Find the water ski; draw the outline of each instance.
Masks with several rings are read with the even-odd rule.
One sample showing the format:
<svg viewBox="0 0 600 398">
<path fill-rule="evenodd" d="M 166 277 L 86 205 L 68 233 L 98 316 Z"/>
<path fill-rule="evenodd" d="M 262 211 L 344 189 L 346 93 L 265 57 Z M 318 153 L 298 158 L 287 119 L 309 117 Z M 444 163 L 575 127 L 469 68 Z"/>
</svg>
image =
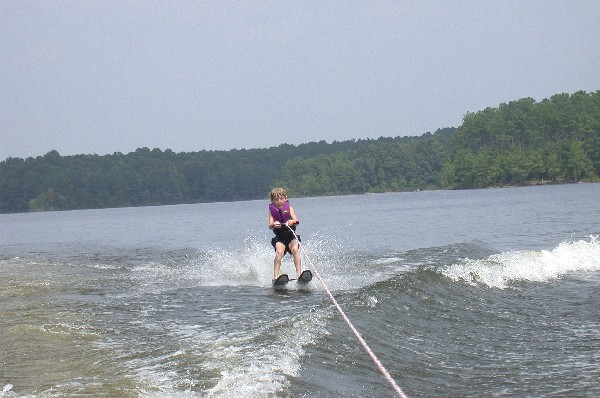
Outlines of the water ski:
<svg viewBox="0 0 600 398">
<path fill-rule="evenodd" d="M 305 284 L 309 283 L 312 279 L 312 274 L 310 270 L 306 270 L 302 272 L 300 276 L 297 280 L 297 282 L 301 284 Z"/>
<path fill-rule="evenodd" d="M 277 279 L 273 281 L 273 285 L 275 288 L 285 286 L 290 280 L 287 274 L 281 274 Z"/>
</svg>

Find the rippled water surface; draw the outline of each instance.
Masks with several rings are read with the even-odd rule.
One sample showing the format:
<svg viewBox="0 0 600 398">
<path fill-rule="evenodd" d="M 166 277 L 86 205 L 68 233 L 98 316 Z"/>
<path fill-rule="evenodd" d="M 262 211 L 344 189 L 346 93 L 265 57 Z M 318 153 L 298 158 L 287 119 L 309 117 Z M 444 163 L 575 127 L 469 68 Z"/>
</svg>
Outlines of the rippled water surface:
<svg viewBox="0 0 600 398">
<path fill-rule="evenodd" d="M 338 313 L 317 277 L 307 289 L 297 289 L 292 281 L 287 290 L 275 291 L 270 286 L 273 256 L 267 222 L 267 201 L 0 215 L 0 397 L 110 396 L 125 397 L 391 397 L 395 393 Z M 301 221 L 298 231 L 303 240 L 304 268 L 314 266 L 345 312 L 403 392 L 412 397 L 523 397 L 594 397 L 600 395 L 600 228 L 600 184 L 569 185 L 460 191 L 443 191 L 290 199 Z M 294 273 L 291 258 L 284 259 L 283 272 Z"/>
</svg>

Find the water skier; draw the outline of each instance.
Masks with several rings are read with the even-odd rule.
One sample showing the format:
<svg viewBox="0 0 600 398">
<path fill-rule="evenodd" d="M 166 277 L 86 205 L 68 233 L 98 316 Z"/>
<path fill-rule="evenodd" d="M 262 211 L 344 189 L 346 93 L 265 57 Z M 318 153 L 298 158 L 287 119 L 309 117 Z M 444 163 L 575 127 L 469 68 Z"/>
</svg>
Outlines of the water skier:
<svg viewBox="0 0 600 398">
<path fill-rule="evenodd" d="M 269 205 L 269 220 L 268 225 L 273 231 L 275 235 L 272 239 L 271 243 L 275 250 L 273 280 L 276 280 L 279 276 L 281 264 L 283 258 L 286 252 L 292 254 L 296 272 L 296 277 L 299 278 L 302 272 L 301 259 L 299 247 L 300 236 L 293 233 L 290 228 L 294 231 L 296 230 L 296 225 L 299 221 L 295 213 L 294 209 L 289 203 L 286 191 L 282 188 L 274 188 L 270 194 L 271 203 Z"/>
</svg>

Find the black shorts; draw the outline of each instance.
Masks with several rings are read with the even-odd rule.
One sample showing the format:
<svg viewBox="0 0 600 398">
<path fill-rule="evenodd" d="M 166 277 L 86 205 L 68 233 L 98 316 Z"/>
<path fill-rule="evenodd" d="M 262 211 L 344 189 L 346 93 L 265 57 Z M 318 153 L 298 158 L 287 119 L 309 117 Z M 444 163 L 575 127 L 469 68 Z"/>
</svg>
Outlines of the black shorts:
<svg viewBox="0 0 600 398">
<path fill-rule="evenodd" d="M 280 242 L 284 244 L 285 246 L 285 250 L 284 254 L 287 253 L 291 253 L 289 248 L 289 244 L 297 238 L 294 235 L 290 234 L 289 235 L 277 236 L 273 237 L 271 241 L 272 245 L 275 249 L 276 243 Z M 298 242 L 302 242 L 301 241 L 300 235 L 297 235 L 298 239 Z"/>
</svg>

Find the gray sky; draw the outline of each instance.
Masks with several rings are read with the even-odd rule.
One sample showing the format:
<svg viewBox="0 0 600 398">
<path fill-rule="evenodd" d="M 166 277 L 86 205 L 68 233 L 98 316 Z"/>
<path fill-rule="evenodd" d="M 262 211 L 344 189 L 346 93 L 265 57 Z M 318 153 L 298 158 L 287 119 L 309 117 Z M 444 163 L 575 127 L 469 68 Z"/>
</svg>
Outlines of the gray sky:
<svg viewBox="0 0 600 398">
<path fill-rule="evenodd" d="M 175 152 L 240 148 L 266 148 L 276 145 L 422 134 L 442 127 L 460 126 L 464 114 L 528 96 L 538 101 L 557 93 L 600 90 L 600 0 L 468 1 L 140 1 L 40 1 L 0 0 L 0 158 L 38 156 L 56 148 L 62 155 L 123 152 L 127 153 L 141 147 L 171 149 Z"/>
</svg>

